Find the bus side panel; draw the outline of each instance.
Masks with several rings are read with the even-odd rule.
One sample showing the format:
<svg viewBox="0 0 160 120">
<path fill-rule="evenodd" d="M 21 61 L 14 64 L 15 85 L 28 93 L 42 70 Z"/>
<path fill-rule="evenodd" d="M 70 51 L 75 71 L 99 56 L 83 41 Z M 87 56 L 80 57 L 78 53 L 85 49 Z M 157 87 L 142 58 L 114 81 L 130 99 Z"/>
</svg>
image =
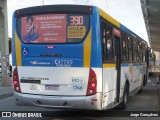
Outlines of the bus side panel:
<svg viewBox="0 0 160 120">
<path fill-rule="evenodd" d="M 134 95 L 135 93 L 134 89 L 135 90 L 136 89 L 138 81 L 138 72 L 139 72 L 138 68 L 138 64 L 132 64 L 132 74 L 131 78 L 132 76 L 131 83 L 131 87 L 132 89 L 131 90 Z M 134 91 L 134 92 L 133 93 L 133 91 Z"/>
<path fill-rule="evenodd" d="M 124 80 L 125 79 L 123 83 L 121 85 L 123 88 L 124 91 L 124 87 L 127 80 L 129 81 L 129 91 L 132 91 L 133 87 L 133 85 L 132 81 L 134 77 L 133 76 L 133 65 L 130 63 L 123 63 L 122 65 L 123 71 L 122 72 L 124 72 Z M 123 92 L 121 94 L 123 97 Z M 123 74 L 123 73 L 122 73 L 122 74 Z"/>
<path fill-rule="evenodd" d="M 141 65 L 138 63 L 134 64 L 136 63 L 132 64 L 132 73 L 130 85 L 130 96 L 132 96 L 136 94 L 138 92 L 142 82 L 142 76 L 141 78 L 142 74 L 142 73 L 140 69 L 141 69 Z"/>
<path fill-rule="evenodd" d="M 102 101 L 103 99 L 102 104 L 103 102 L 102 108 L 106 108 L 107 106 L 107 109 L 112 108 L 114 104 L 115 97 L 116 97 L 115 95 L 116 91 L 115 93 L 116 89 L 116 80 L 117 72 L 115 68 L 115 64 L 103 64 L 103 96 Z"/>
<path fill-rule="evenodd" d="M 133 96 L 134 95 L 142 88 L 145 71 L 145 65 L 139 64 L 125 64 L 127 63 L 123 64 L 122 63 L 121 79 L 121 94 L 120 92 L 121 96 L 120 94 L 121 98 L 121 102 L 122 100 L 123 95 L 124 91 L 124 87 L 127 79 L 129 82 L 129 88 L 130 96 Z"/>
<path fill-rule="evenodd" d="M 137 90 L 140 90 L 143 86 L 144 77 L 144 73 L 145 69 L 144 71 L 145 65 L 143 64 L 139 64 L 139 69 L 140 73 L 138 87 L 139 85 L 139 89 Z"/>
<path fill-rule="evenodd" d="M 117 77 L 116 79 L 117 72 L 115 67 L 112 67 L 115 65 L 111 65 L 112 64 L 108 65 L 104 65 L 107 66 L 103 68 L 103 94 L 104 92 L 103 97 L 103 108 L 108 109 L 115 107 L 117 104 L 116 102 L 115 104 L 116 92 L 116 86 L 117 82 L 116 81 Z M 121 78 L 120 89 L 121 87 L 120 92 L 120 97 L 119 95 L 120 100 L 119 103 L 123 102 L 122 101 L 123 94 L 124 90 L 124 85 L 125 87 L 126 80 L 131 80 L 131 75 L 130 68 L 129 64 L 123 64 L 121 68 Z"/>
<path fill-rule="evenodd" d="M 130 80 L 129 75 L 130 77 L 129 66 L 126 64 L 122 64 L 121 67 L 121 77 L 120 90 L 120 102 L 122 102 L 123 95 L 124 91 L 124 87 L 127 80 Z"/>
<path fill-rule="evenodd" d="M 139 66 L 139 80 L 137 84 L 139 84 L 136 86 L 138 86 L 137 90 L 138 88 L 137 92 L 144 87 L 143 86 L 143 85 L 145 81 L 144 82 L 145 79 L 144 78 L 146 69 L 146 65 L 144 63 L 140 63 Z"/>
<path fill-rule="evenodd" d="M 122 69 L 121 76 L 122 74 L 121 78 L 123 82 L 121 82 L 121 90 L 122 88 L 121 95 L 122 98 L 123 94 L 124 86 L 127 79 L 129 82 L 129 88 L 130 96 L 132 96 L 136 94 L 141 87 L 142 89 L 143 81 L 144 74 L 145 68 L 145 66 L 140 64 L 134 64 L 136 63 L 132 64 L 131 63 L 129 64 L 125 64 L 127 63 L 123 64 L 122 65 Z"/>
</svg>

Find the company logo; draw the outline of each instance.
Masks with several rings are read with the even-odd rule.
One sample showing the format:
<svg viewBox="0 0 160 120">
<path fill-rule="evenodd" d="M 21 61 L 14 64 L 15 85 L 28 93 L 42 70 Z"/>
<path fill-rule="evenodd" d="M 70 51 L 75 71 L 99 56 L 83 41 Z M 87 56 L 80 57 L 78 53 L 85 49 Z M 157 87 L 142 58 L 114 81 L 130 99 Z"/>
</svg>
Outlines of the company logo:
<svg viewBox="0 0 160 120">
<path fill-rule="evenodd" d="M 16 117 L 14 118 L 18 117 L 20 118 L 29 117 L 42 117 L 42 114 L 39 112 L 35 113 L 31 112 L 21 112 L 23 113 L 19 112 L 2 112 L 2 117 L 8 117 L 6 118 L 12 117 Z"/>
<path fill-rule="evenodd" d="M 33 65 L 50 65 L 52 63 L 47 62 L 43 62 L 33 61 L 28 61 Z"/>
</svg>

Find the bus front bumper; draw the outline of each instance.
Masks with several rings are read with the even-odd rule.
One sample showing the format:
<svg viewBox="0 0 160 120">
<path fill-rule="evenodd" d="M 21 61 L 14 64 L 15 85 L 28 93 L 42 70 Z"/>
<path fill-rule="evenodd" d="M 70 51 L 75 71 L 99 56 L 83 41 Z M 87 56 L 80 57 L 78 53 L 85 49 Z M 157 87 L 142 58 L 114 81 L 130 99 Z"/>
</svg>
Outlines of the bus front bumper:
<svg viewBox="0 0 160 120">
<path fill-rule="evenodd" d="M 56 108 L 76 109 L 86 109 L 97 110 L 101 110 L 102 108 L 102 94 L 100 93 L 96 93 L 95 95 L 89 96 L 56 96 L 40 95 L 26 94 L 22 93 L 18 93 L 14 91 L 14 95 L 15 101 L 17 105 L 22 105 L 35 106 L 51 108 Z"/>
</svg>

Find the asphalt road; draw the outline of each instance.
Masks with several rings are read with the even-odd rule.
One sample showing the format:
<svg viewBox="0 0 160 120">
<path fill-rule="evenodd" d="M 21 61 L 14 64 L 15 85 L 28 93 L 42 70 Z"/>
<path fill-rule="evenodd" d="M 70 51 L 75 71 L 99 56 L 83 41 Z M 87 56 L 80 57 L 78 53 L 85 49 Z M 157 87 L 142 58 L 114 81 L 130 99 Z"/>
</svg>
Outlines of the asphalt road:
<svg viewBox="0 0 160 120">
<path fill-rule="evenodd" d="M 152 113 L 153 111 L 157 111 L 159 110 L 158 105 L 158 97 L 156 83 L 156 79 L 151 79 L 148 81 L 148 85 L 143 88 L 143 92 L 141 93 L 139 93 L 129 99 L 128 106 L 126 110 L 124 111 L 118 110 L 120 109 L 115 109 L 107 111 L 70 111 L 66 110 L 50 109 L 38 107 L 24 106 L 18 106 L 14 104 L 14 100 L 13 97 L 11 97 L 3 99 L 0 100 L 0 111 L 42 111 L 46 111 L 46 113 L 51 113 L 48 115 L 54 116 L 56 117 L 44 118 L 38 118 L 38 120 L 60 120 L 63 119 L 63 120 L 68 119 L 76 119 L 95 120 L 101 119 L 114 120 L 135 120 L 135 118 L 133 117 L 114 117 L 116 113 L 117 114 L 121 115 L 122 114 L 140 113 L 140 111 L 151 111 L 148 113 Z M 151 117 L 153 118 L 141 117 L 140 117 L 136 119 L 143 120 L 148 120 L 152 119 L 154 120 L 158 120 L 160 119 L 160 115 L 159 117 Z M 110 113 L 114 116 L 112 117 L 107 117 L 107 114 L 111 114 Z M 0 119 L 5 120 L 5 119 L 7 120 L 12 119 L 10 118 L 0 118 Z M 30 118 L 29 119 L 30 120 L 37 120 L 36 118 Z M 16 120 L 17 120 L 22 118 L 11 118 Z M 24 119 L 29 120 L 27 119 L 29 118 L 24 118 Z M 70 116 L 75 116 L 73 117 L 68 117 Z"/>
</svg>

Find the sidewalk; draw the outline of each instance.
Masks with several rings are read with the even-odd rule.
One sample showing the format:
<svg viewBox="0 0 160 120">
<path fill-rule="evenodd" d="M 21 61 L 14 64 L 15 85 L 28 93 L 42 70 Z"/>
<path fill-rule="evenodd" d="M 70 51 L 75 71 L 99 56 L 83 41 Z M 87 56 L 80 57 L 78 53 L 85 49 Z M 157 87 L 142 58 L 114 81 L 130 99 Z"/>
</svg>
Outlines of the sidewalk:
<svg viewBox="0 0 160 120">
<path fill-rule="evenodd" d="M 0 80 L 0 99 L 2 99 L 8 97 L 13 96 L 13 87 L 12 82 L 10 86 L 2 86 L 1 83 L 1 78 Z M 11 80 L 9 81 L 12 81 L 12 78 L 10 78 Z"/>
<path fill-rule="evenodd" d="M 160 111 L 160 82 L 158 85 L 158 81 L 159 77 L 153 78 L 151 76 L 151 79 L 156 81 L 156 85 L 158 97 L 158 111 Z"/>
<path fill-rule="evenodd" d="M 6 87 L 0 86 L 0 99 L 2 99 L 8 97 L 13 96 L 13 90 L 12 86 L 8 86 Z"/>
<path fill-rule="evenodd" d="M 155 68 L 156 78 L 155 79 L 157 80 L 157 84 L 158 82 L 159 77 L 160 75 L 160 69 L 159 68 Z M 157 87 L 157 91 L 159 96 L 159 112 L 160 110 L 160 81 L 159 79 L 159 85 L 158 83 L 156 87 Z"/>
<path fill-rule="evenodd" d="M 160 83 L 158 84 L 157 85 L 157 90 L 159 97 L 159 108 L 158 108 L 160 112 Z"/>
</svg>

